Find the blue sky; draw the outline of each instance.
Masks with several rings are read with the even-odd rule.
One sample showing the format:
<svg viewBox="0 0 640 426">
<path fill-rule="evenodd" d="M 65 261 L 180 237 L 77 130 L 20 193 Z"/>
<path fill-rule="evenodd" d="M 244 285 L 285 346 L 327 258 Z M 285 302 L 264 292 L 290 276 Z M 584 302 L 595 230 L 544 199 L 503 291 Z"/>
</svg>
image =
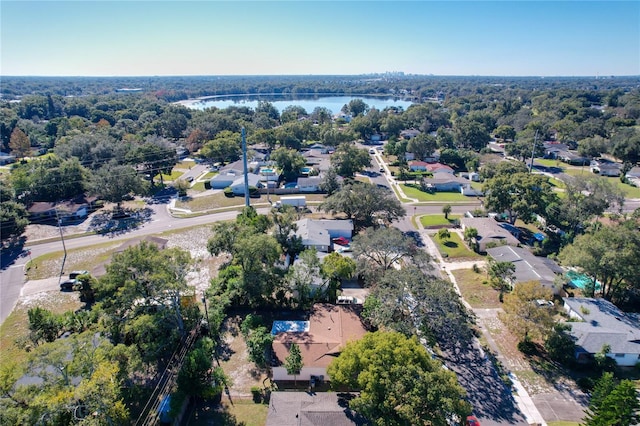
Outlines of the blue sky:
<svg viewBox="0 0 640 426">
<path fill-rule="evenodd" d="M 451 75 L 570 76 L 640 75 L 640 2 L 556 1 L 448 1 L 256 1 L 27 1 L 0 0 L 0 75 L 63 75 L 78 76 L 332 74 L 356 74 L 391 71 L 419 74 Z"/>
</svg>

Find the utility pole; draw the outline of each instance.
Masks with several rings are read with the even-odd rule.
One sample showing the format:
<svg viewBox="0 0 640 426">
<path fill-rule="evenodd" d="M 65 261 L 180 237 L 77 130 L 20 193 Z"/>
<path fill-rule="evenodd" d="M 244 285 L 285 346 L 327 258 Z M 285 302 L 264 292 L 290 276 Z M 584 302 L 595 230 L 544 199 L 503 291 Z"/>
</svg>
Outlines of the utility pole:
<svg viewBox="0 0 640 426">
<path fill-rule="evenodd" d="M 250 207 L 250 202 L 249 189 L 248 178 L 247 155 L 247 149 L 246 142 L 245 129 L 243 126 L 241 130 L 242 144 L 243 159 L 244 175 L 244 187 L 245 203 L 245 207 Z"/>
<path fill-rule="evenodd" d="M 534 137 L 534 139 L 531 157 L 529 168 L 529 172 L 531 175 L 533 166 L 535 150 L 537 142 L 538 130 L 536 130 Z"/>
<path fill-rule="evenodd" d="M 63 232 L 61 226 L 61 220 L 59 216 L 57 208 L 55 208 L 56 218 L 58 225 L 59 230 L 64 253 L 62 264 L 59 276 L 59 280 L 58 284 L 60 284 L 63 273 L 67 255 L 66 247 L 64 239 Z"/>
</svg>

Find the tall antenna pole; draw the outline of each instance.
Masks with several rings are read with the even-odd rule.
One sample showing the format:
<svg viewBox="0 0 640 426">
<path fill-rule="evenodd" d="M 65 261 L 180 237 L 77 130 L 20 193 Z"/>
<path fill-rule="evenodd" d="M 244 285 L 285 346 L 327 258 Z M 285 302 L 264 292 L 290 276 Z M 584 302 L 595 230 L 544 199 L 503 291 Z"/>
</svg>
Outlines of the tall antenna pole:
<svg viewBox="0 0 640 426">
<path fill-rule="evenodd" d="M 59 230 L 64 253 L 63 259 L 60 272 L 58 284 L 60 284 L 63 273 L 66 260 L 67 256 L 67 252 L 65 243 L 63 233 L 61 226 L 62 221 L 58 213 L 57 207 L 54 207 L 54 208 L 56 215 L 56 219 L 58 226 Z"/>
<path fill-rule="evenodd" d="M 538 130 L 536 130 L 534 137 L 533 147 L 532 150 L 531 159 L 529 167 L 529 172 L 531 175 L 533 166 L 535 150 L 537 142 Z"/>
<path fill-rule="evenodd" d="M 243 161 L 244 173 L 244 189 L 245 203 L 245 207 L 250 207 L 249 185 L 248 180 L 247 154 L 247 150 L 245 133 L 245 129 L 243 126 L 241 130 L 242 142 Z"/>
</svg>

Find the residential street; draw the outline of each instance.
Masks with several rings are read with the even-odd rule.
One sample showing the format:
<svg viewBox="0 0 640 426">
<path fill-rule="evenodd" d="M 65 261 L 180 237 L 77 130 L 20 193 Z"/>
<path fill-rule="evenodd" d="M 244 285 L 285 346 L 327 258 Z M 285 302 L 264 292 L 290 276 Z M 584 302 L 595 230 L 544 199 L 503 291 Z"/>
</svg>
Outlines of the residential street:
<svg viewBox="0 0 640 426">
<path fill-rule="evenodd" d="M 531 398 L 513 375 L 513 388 L 508 388 L 500 377 L 491 359 L 482 349 L 476 338 L 472 344 L 449 348 L 443 353 L 443 360 L 448 368 L 457 373 L 459 382 L 467 391 L 475 414 L 483 425 L 525 425 L 533 423 L 546 424 L 544 419 L 557 420 L 569 420 L 582 415 L 581 406 L 566 395 L 546 394 Z M 237 215 L 237 211 L 226 211 L 183 219 L 172 216 L 169 211 L 170 197 L 166 196 L 161 202 L 148 205 L 151 210 L 149 219 L 138 227 L 109 234 L 81 236 L 73 238 L 65 234 L 65 243 L 67 250 L 95 245 L 106 241 L 122 240 L 221 221 L 233 219 Z M 442 203 L 404 204 L 408 216 L 392 224 L 404 232 L 417 232 L 425 250 L 433 257 L 437 273 L 448 276 L 455 285 L 455 279 L 451 273 L 452 269 L 472 267 L 469 262 L 445 262 L 425 229 L 416 230 L 410 217 L 425 214 L 442 214 Z M 9 260 L 3 259 L 3 268 L 0 274 L 0 323 L 4 322 L 24 290 L 24 265 L 30 260 L 29 255 Z M 32 259 L 47 253 L 64 250 L 60 239 L 53 241 L 27 241 L 25 248 L 30 250 Z M 373 166 L 365 173 L 374 184 L 387 187 L 398 184 L 390 177 L 387 168 L 385 173 L 379 173 L 380 155 L 376 154 Z M 479 327 L 499 361 L 501 356 L 482 320 L 488 315 L 495 318 L 497 312 L 482 312 L 475 310 Z M 461 214 L 478 206 L 477 200 L 472 199 L 467 203 L 452 203 L 452 213 Z M 37 291 L 39 285 L 50 288 L 53 284 L 51 279 L 30 283 L 29 292 Z M 195 167 L 190 172 L 196 177 L 202 172 Z M 266 206 L 257 208 L 263 214 L 269 210 Z M 481 266 L 481 261 L 472 262 Z"/>
</svg>

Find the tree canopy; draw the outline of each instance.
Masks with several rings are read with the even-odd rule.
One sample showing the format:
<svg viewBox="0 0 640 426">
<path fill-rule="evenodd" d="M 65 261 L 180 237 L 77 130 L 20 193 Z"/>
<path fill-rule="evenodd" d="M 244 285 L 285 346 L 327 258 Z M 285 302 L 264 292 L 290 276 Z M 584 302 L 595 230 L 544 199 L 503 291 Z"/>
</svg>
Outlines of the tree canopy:
<svg viewBox="0 0 640 426">
<path fill-rule="evenodd" d="M 371 158 L 366 150 L 358 148 L 354 145 L 350 143 L 343 143 L 338 146 L 335 152 L 331 157 L 331 164 L 335 169 L 337 174 L 343 177 L 353 177 L 358 172 L 371 165 Z"/>
<path fill-rule="evenodd" d="M 359 396 L 350 402 L 350 407 L 363 415 L 377 425 L 404 425 L 431 424 L 435 426 L 446 426 L 452 416 L 462 419 L 470 413 L 470 407 L 464 400 L 465 392 L 457 382 L 455 374 L 443 368 L 440 363 L 432 359 L 429 353 L 418 342 L 416 338 L 408 338 L 397 332 L 375 332 L 366 335 L 358 341 L 348 343 L 338 358 L 331 363 L 327 370 L 333 387 L 343 386 L 360 391 Z"/>
<path fill-rule="evenodd" d="M 353 220 L 355 229 L 361 229 L 368 226 L 372 226 L 376 224 L 376 218 L 388 223 L 405 216 L 406 212 L 396 197 L 388 191 L 375 185 L 367 183 L 355 182 L 354 183 L 344 184 L 342 188 L 325 199 L 325 200 L 319 207 L 321 210 L 334 213 L 344 213 L 348 218 Z"/>
</svg>

